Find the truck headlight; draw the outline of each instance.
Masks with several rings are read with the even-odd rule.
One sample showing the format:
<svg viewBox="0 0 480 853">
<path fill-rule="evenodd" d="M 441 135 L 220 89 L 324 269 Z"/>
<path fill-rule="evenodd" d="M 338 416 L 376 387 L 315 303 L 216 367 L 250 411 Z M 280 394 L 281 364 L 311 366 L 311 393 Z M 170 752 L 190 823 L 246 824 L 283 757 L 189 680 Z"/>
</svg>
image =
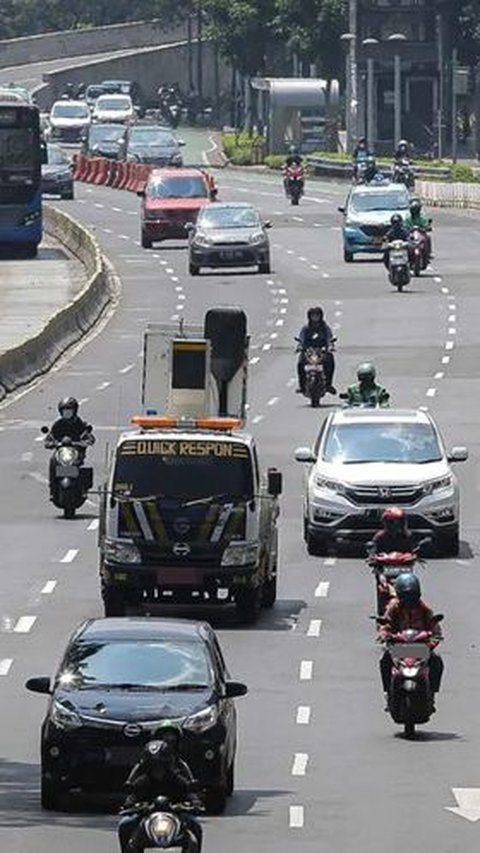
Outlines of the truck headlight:
<svg viewBox="0 0 480 853">
<path fill-rule="evenodd" d="M 180 822 L 178 818 L 173 815 L 164 812 L 154 813 L 154 814 L 147 818 L 144 825 L 146 834 L 149 839 L 155 846 L 159 846 L 164 848 L 171 846 L 176 836 L 180 830 Z"/>
<path fill-rule="evenodd" d="M 223 554 L 221 564 L 222 567 L 237 566 L 243 566 L 257 563 L 259 554 L 259 546 L 258 542 L 230 542 Z"/>
<path fill-rule="evenodd" d="M 51 720 L 57 727 L 65 730 L 78 728 L 83 725 L 80 717 L 76 712 L 57 700 L 54 700 L 51 710 Z"/>
<path fill-rule="evenodd" d="M 214 705 L 212 705 L 186 718 L 182 725 L 183 728 L 196 734 L 200 734 L 206 731 L 216 725 L 218 718 L 218 708 Z"/>
<path fill-rule="evenodd" d="M 111 562 L 137 564 L 141 563 L 141 556 L 138 547 L 134 544 L 132 540 L 124 539 L 126 540 L 107 540 L 105 544 L 105 558 Z"/>
<path fill-rule="evenodd" d="M 433 492 L 441 490 L 450 490 L 453 486 L 453 479 L 451 475 L 446 475 L 446 476 L 429 482 L 424 484 L 422 488 L 423 495 L 426 496 L 431 495 Z"/>
</svg>

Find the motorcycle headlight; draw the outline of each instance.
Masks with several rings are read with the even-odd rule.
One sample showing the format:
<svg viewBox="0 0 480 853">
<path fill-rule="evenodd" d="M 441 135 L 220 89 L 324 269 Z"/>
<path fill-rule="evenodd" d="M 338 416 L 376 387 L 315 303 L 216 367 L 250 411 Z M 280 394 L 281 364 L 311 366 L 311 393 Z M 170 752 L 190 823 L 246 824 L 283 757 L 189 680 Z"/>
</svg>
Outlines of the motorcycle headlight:
<svg viewBox="0 0 480 853">
<path fill-rule="evenodd" d="M 54 700 L 51 710 L 51 720 L 57 727 L 66 730 L 75 729 L 80 727 L 83 725 L 80 717 L 76 712 L 57 700 Z"/>
<path fill-rule="evenodd" d="M 259 554 L 259 546 L 258 542 L 231 542 L 224 551 L 221 563 L 222 567 L 237 566 L 243 566 L 257 563 Z"/>
<path fill-rule="evenodd" d="M 166 847 L 171 845 L 180 830 L 180 821 L 173 815 L 161 812 L 152 815 L 146 819 L 144 826 L 146 834 L 150 841 L 157 846 Z"/>
<path fill-rule="evenodd" d="M 125 539 L 127 540 L 107 540 L 105 544 L 105 558 L 111 562 L 137 564 L 141 562 L 141 556 L 138 548 L 131 540 Z"/>
<path fill-rule="evenodd" d="M 319 476 L 315 477 L 315 485 L 317 488 L 332 491 L 338 494 L 345 494 L 345 486 L 338 481 L 332 480 Z"/>
<path fill-rule="evenodd" d="M 197 233 L 199 234 L 195 235 L 194 241 L 194 245 L 203 246 L 209 246 L 213 243 L 212 242 L 209 237 L 202 233 Z"/>
<path fill-rule="evenodd" d="M 204 709 L 186 718 L 186 719 L 183 723 L 183 728 L 196 734 L 200 734 L 206 731 L 216 725 L 218 718 L 218 709 L 214 704 Z"/>
<path fill-rule="evenodd" d="M 422 489 L 423 495 L 426 496 L 430 495 L 434 492 L 440 490 L 451 489 L 453 485 L 453 479 L 451 475 L 446 475 L 446 476 L 429 482 L 425 484 Z"/>
<path fill-rule="evenodd" d="M 262 232 L 258 232 L 256 233 L 251 235 L 249 239 L 249 242 L 254 245 L 258 245 L 266 241 L 263 233 Z"/>
<path fill-rule="evenodd" d="M 404 667 L 402 670 L 402 674 L 407 678 L 416 678 L 418 675 L 420 669 L 419 665 L 414 667 Z"/>
<path fill-rule="evenodd" d="M 58 448 L 56 453 L 56 457 L 59 462 L 66 464 L 73 464 L 77 462 L 79 458 L 79 454 L 77 449 L 72 447 L 65 446 Z"/>
</svg>

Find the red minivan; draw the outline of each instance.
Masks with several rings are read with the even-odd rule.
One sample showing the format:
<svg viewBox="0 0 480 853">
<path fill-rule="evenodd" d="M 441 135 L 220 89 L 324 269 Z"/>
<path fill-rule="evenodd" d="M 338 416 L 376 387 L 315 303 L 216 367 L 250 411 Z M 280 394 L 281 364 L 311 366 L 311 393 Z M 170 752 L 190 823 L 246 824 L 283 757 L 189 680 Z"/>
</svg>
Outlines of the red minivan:
<svg viewBox="0 0 480 853">
<path fill-rule="evenodd" d="M 142 197 L 141 218 L 141 243 L 143 248 L 151 248 L 153 243 L 171 238 L 178 239 L 188 239 L 188 234 L 185 226 L 196 221 L 200 209 L 216 199 L 217 192 L 213 179 L 207 172 L 196 168 L 160 168 L 152 170 L 144 191 L 137 193 Z"/>
</svg>

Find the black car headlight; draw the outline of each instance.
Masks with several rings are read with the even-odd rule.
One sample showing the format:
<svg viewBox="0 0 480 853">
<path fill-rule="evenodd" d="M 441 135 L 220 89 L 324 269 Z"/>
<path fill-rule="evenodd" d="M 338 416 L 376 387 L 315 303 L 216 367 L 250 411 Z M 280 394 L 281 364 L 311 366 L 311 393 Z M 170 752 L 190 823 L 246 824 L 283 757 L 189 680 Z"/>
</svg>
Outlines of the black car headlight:
<svg viewBox="0 0 480 853">
<path fill-rule="evenodd" d="M 79 728 L 83 725 L 81 718 L 73 709 L 69 708 L 61 702 L 54 700 L 52 704 L 50 715 L 52 721 L 57 728 L 68 730 Z"/>
<path fill-rule="evenodd" d="M 195 734 L 201 734 L 216 725 L 218 718 L 218 709 L 216 705 L 210 705 L 200 711 L 193 714 L 186 718 L 183 723 L 183 728 Z"/>
<path fill-rule="evenodd" d="M 175 838 L 180 832 L 181 827 L 180 820 L 174 815 L 163 812 L 159 812 L 152 815 L 147 818 L 144 825 L 145 831 L 148 838 L 155 846 L 167 847 L 171 845 Z"/>
</svg>

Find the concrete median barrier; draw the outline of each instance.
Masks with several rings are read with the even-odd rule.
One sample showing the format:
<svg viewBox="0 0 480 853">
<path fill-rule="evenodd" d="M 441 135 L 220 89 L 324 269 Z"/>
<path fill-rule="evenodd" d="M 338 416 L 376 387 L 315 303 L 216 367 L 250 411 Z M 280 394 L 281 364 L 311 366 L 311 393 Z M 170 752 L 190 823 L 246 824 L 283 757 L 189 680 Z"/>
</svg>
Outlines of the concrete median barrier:
<svg viewBox="0 0 480 853">
<path fill-rule="evenodd" d="M 450 207 L 480 209 L 480 184 L 468 183 L 449 183 L 422 181 L 418 181 L 416 185 L 417 190 L 428 205 L 440 207 Z"/>
<path fill-rule="evenodd" d="M 74 219 L 62 211 L 46 205 L 44 211 L 44 223 L 46 232 L 60 243 L 84 265 L 87 273 L 87 282 L 75 298 L 53 316 L 39 333 L 0 355 L 0 400 L 13 391 L 46 373 L 68 348 L 79 341 L 94 326 L 109 306 L 114 305 L 118 298 L 120 283 L 112 267 L 102 255 L 98 244 L 89 232 Z"/>
</svg>

